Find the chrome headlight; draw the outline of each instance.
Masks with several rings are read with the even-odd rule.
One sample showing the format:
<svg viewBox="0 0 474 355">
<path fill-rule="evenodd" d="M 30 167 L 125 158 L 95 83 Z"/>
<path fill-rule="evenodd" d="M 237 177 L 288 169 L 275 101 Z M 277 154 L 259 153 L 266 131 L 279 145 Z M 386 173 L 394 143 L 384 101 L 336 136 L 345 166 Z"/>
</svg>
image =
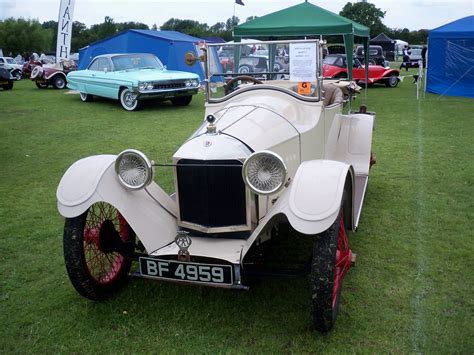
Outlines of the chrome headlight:
<svg viewBox="0 0 474 355">
<path fill-rule="evenodd" d="M 153 169 L 151 161 L 140 151 L 132 149 L 128 149 L 120 153 L 117 157 L 115 163 L 115 169 L 121 184 L 130 189 L 137 190 L 145 187 L 150 184 L 153 179 Z"/>
<path fill-rule="evenodd" d="M 145 90 L 147 86 L 147 83 L 145 82 L 140 82 L 138 85 L 139 90 Z"/>
<path fill-rule="evenodd" d="M 194 79 L 192 80 L 191 81 L 191 86 L 195 87 L 199 86 L 199 81 L 195 79 Z"/>
<path fill-rule="evenodd" d="M 152 90 L 154 86 L 153 83 L 151 83 L 151 82 L 147 84 L 147 90 Z"/>
<path fill-rule="evenodd" d="M 190 87 L 192 85 L 191 80 L 187 80 L 186 79 L 185 84 L 186 87 Z"/>
<path fill-rule="evenodd" d="M 266 195 L 272 194 L 277 192 L 284 186 L 287 176 L 287 168 L 281 157 L 275 153 L 268 151 L 260 151 L 252 154 L 245 160 L 242 171 L 243 178 L 248 187 L 257 194 Z"/>
</svg>

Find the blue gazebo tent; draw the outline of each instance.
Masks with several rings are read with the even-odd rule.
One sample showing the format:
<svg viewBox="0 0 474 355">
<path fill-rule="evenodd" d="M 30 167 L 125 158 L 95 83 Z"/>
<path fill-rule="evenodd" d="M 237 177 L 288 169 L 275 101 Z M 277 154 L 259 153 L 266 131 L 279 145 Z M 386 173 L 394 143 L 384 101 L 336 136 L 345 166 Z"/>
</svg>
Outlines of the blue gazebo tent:
<svg viewBox="0 0 474 355">
<path fill-rule="evenodd" d="M 468 16 L 434 29 L 429 32 L 428 39 L 428 49 L 427 76 L 426 91 L 440 95 L 457 96 L 461 96 L 474 98 L 474 16 Z"/>
<path fill-rule="evenodd" d="M 85 69 L 94 57 L 101 54 L 120 53 L 151 53 L 156 55 L 169 70 L 177 70 L 195 73 L 199 75 L 201 80 L 206 79 L 202 62 L 198 61 L 191 65 L 187 64 L 185 60 L 185 56 L 189 51 L 198 56 L 202 55 L 198 47 L 198 43 L 205 42 L 201 39 L 178 32 L 171 31 L 133 30 L 134 29 L 121 32 L 117 34 L 92 43 L 86 47 L 79 50 L 79 60 L 78 69 Z M 214 56 L 214 62 L 210 66 L 220 66 L 216 52 Z"/>
</svg>

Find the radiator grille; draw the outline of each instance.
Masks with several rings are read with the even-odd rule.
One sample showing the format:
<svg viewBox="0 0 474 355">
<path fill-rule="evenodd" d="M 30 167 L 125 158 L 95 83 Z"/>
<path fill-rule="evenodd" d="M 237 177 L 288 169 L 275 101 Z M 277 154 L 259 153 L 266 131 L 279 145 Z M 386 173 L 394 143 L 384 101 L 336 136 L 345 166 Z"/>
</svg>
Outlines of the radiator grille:
<svg viewBox="0 0 474 355">
<path fill-rule="evenodd" d="M 154 83 L 153 88 L 156 90 L 176 89 L 185 88 L 185 83 L 183 82 L 161 82 L 157 83 Z"/>
<path fill-rule="evenodd" d="M 214 160 L 208 161 L 181 159 L 177 166 L 177 177 L 180 215 L 181 221 L 205 226 L 209 228 L 240 225 L 246 225 L 246 212 L 245 185 L 241 176 L 242 162 L 235 160 Z M 239 165 L 239 167 L 222 165 Z"/>
</svg>

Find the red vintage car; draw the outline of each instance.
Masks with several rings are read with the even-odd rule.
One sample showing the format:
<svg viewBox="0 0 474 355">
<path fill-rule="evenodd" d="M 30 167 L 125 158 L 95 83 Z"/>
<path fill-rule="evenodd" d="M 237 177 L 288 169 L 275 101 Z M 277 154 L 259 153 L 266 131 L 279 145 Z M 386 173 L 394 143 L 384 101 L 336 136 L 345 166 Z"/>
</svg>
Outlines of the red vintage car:
<svg viewBox="0 0 474 355">
<path fill-rule="evenodd" d="M 50 84 L 56 89 L 64 89 L 67 84 L 67 79 L 66 77 L 68 73 L 76 69 L 76 65 L 74 61 L 63 61 L 53 64 L 46 64 L 42 66 L 35 66 L 31 73 L 30 80 L 35 81 L 37 88 L 47 88 Z"/>
<path fill-rule="evenodd" d="M 379 65 L 369 65 L 368 78 L 368 84 L 380 83 L 393 88 L 397 86 L 399 81 L 399 70 L 387 68 Z M 323 76 L 326 78 L 347 78 L 347 62 L 345 54 L 331 54 L 324 57 Z M 353 80 L 360 84 L 365 84 L 365 66 L 361 64 L 357 58 L 353 58 L 353 67 L 352 72 Z"/>
</svg>

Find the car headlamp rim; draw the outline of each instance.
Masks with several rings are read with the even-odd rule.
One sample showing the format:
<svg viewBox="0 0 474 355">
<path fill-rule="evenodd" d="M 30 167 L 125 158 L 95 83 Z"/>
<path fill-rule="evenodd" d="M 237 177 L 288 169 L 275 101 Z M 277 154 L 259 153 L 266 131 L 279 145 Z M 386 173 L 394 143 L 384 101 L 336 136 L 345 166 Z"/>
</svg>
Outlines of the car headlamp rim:
<svg viewBox="0 0 474 355">
<path fill-rule="evenodd" d="M 285 185 L 288 174 L 288 171 L 286 165 L 281 157 L 277 154 L 271 151 L 264 150 L 264 151 L 255 152 L 248 156 L 243 165 L 242 172 L 242 176 L 245 183 L 251 190 L 257 194 L 262 195 L 269 195 L 274 194 L 280 191 Z M 249 170 L 252 168 L 251 165 L 256 162 L 260 161 L 260 163 L 265 160 L 270 161 L 276 168 L 280 169 L 279 174 L 281 178 L 276 178 L 280 181 L 273 181 L 274 187 L 267 189 L 262 189 L 257 187 L 253 184 L 249 175 Z M 265 174 L 269 174 L 266 171 Z"/>
<path fill-rule="evenodd" d="M 153 164 L 143 152 L 133 149 L 126 149 L 117 155 L 115 162 L 115 169 L 120 183 L 125 187 L 132 190 L 138 190 L 143 188 L 149 185 L 153 180 L 154 171 L 153 168 Z M 121 170 L 121 166 L 125 159 L 134 159 L 134 163 L 139 163 L 142 165 L 136 168 L 138 168 L 142 174 L 140 174 L 138 183 L 133 184 L 129 181 L 129 177 Z"/>
<path fill-rule="evenodd" d="M 145 90 L 147 86 L 147 83 L 145 82 L 139 82 L 138 86 L 139 90 Z"/>
</svg>

